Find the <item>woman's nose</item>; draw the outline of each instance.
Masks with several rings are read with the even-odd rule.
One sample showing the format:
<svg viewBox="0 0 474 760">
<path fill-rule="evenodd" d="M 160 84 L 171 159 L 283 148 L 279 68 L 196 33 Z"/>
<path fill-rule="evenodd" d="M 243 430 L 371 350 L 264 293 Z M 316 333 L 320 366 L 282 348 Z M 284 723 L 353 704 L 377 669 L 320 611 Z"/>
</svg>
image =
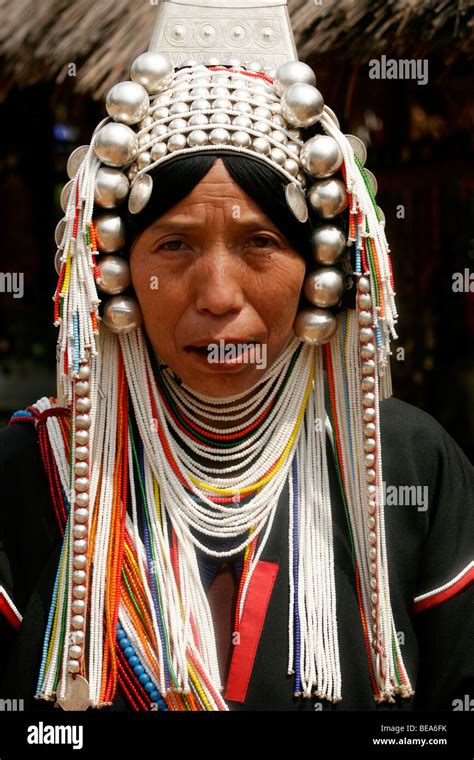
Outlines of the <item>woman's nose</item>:
<svg viewBox="0 0 474 760">
<path fill-rule="evenodd" d="M 199 270 L 195 272 L 197 293 L 195 302 L 196 308 L 200 313 L 207 312 L 221 316 L 230 312 L 237 313 L 244 306 L 244 285 L 242 268 L 234 255 L 219 245 L 219 250 L 207 253 L 203 258 Z"/>
</svg>

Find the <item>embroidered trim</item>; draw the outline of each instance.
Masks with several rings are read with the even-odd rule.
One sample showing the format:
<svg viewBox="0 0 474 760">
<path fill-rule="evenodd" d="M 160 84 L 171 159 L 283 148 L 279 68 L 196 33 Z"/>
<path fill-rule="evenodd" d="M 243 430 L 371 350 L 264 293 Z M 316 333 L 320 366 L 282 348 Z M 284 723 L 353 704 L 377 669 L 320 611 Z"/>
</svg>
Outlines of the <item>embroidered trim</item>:
<svg viewBox="0 0 474 760">
<path fill-rule="evenodd" d="M 474 581 L 474 561 L 471 561 L 458 575 L 440 587 L 414 598 L 415 608 L 415 612 L 417 613 L 443 602 L 452 597 L 458 593 L 469 584 Z"/>
</svg>

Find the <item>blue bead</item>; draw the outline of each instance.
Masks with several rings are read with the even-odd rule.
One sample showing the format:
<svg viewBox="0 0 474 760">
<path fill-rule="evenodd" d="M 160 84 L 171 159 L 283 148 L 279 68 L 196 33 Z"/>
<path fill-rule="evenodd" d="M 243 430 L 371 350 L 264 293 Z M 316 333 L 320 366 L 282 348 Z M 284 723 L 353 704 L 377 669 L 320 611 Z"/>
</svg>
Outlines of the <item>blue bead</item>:
<svg viewBox="0 0 474 760">
<path fill-rule="evenodd" d="M 151 694 L 155 690 L 155 686 L 151 680 L 144 685 L 144 687 L 148 694 Z"/>
<path fill-rule="evenodd" d="M 130 646 L 129 646 L 125 648 L 124 653 L 125 657 L 129 660 L 135 654 L 135 650 Z"/>
<path fill-rule="evenodd" d="M 132 656 L 128 658 L 129 665 L 133 668 L 140 663 L 139 658 L 135 655 Z"/>
<path fill-rule="evenodd" d="M 131 645 L 127 637 L 126 636 L 120 639 L 119 638 L 119 643 L 120 647 L 124 650 Z"/>
<path fill-rule="evenodd" d="M 161 699 L 160 694 L 153 685 L 153 690 L 148 693 L 150 693 L 150 697 L 153 702 L 158 703 Z"/>
<path fill-rule="evenodd" d="M 139 677 L 139 680 L 142 685 L 144 685 L 150 681 L 149 677 L 147 673 L 143 672 Z"/>
<path fill-rule="evenodd" d="M 120 632 L 124 630 L 123 629 L 120 623 L 119 621 L 117 624 L 117 632 L 120 633 Z"/>
<path fill-rule="evenodd" d="M 133 668 L 135 675 L 139 676 L 144 673 L 144 669 L 142 665 L 140 664 Z"/>
</svg>

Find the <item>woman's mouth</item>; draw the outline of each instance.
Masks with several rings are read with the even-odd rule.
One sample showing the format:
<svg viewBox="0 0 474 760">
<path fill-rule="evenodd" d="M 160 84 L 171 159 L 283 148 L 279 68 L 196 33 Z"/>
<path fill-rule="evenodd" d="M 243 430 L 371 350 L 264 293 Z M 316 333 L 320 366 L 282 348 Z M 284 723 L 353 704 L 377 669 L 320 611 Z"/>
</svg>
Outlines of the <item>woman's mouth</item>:
<svg viewBox="0 0 474 760">
<path fill-rule="evenodd" d="M 266 358 L 266 345 L 256 341 L 248 340 L 232 340 L 218 339 L 220 340 L 210 341 L 200 345 L 188 345 L 184 347 L 185 352 L 194 357 L 196 361 L 203 365 L 207 365 L 211 371 L 230 371 L 241 368 L 245 364 L 253 365 L 262 363 L 261 358 L 264 352 Z"/>
</svg>

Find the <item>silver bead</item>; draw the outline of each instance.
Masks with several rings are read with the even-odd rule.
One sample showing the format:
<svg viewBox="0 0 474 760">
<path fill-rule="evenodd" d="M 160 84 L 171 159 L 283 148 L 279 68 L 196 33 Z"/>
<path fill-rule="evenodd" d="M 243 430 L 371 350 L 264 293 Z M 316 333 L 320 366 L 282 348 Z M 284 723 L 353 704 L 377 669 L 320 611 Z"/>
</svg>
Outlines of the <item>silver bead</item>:
<svg viewBox="0 0 474 760">
<path fill-rule="evenodd" d="M 369 392 L 364 394 L 363 393 L 362 400 L 363 406 L 373 408 L 375 405 L 375 396 L 373 393 Z"/>
<path fill-rule="evenodd" d="M 340 180 L 334 179 L 322 179 L 313 184 L 310 189 L 308 195 L 308 199 L 310 204 L 315 211 L 324 218 L 333 218 L 342 212 L 346 207 L 348 203 L 347 193 L 344 184 Z"/>
<path fill-rule="evenodd" d="M 370 327 L 362 327 L 359 332 L 359 338 L 361 343 L 365 343 L 372 342 L 374 338 L 374 332 L 372 328 Z"/>
<path fill-rule="evenodd" d="M 296 177 L 299 172 L 299 165 L 297 161 L 291 158 L 287 158 L 284 163 L 283 167 L 288 173 L 294 177 Z"/>
<path fill-rule="evenodd" d="M 76 401 L 76 411 L 80 413 L 86 413 L 90 411 L 91 406 L 91 402 L 89 398 L 85 397 L 79 397 Z"/>
<path fill-rule="evenodd" d="M 144 117 L 139 124 L 140 129 L 146 129 L 150 127 L 151 127 L 154 122 L 154 120 L 152 116 L 148 115 Z M 146 134 L 145 137 L 147 137 Z"/>
<path fill-rule="evenodd" d="M 367 151 L 364 143 L 357 137 L 353 135 L 347 134 L 345 136 L 355 155 L 363 167 L 365 163 L 367 158 Z"/>
<path fill-rule="evenodd" d="M 167 125 L 163 124 L 159 124 L 152 128 L 152 129 L 150 133 L 152 137 L 156 138 L 157 137 L 161 137 L 169 131 L 169 129 Z M 191 118 L 190 121 L 191 123 Z"/>
<path fill-rule="evenodd" d="M 366 467 L 371 468 L 374 466 L 375 462 L 375 456 L 371 453 L 369 453 L 365 455 L 365 459 L 364 459 Z"/>
<path fill-rule="evenodd" d="M 89 515 L 89 510 L 85 508 L 79 508 L 75 510 L 74 515 L 74 519 L 79 523 L 85 523 L 88 521 Z"/>
<path fill-rule="evenodd" d="M 361 293 L 359 296 L 358 300 L 359 306 L 361 309 L 371 309 L 372 304 L 372 300 L 370 295 L 367 293 Z"/>
<path fill-rule="evenodd" d="M 76 598 L 80 599 L 84 599 L 86 595 L 86 588 L 83 584 L 79 584 L 74 586 L 73 587 L 73 596 Z"/>
<path fill-rule="evenodd" d="M 194 114 L 189 118 L 188 122 L 188 126 L 202 126 L 206 124 L 208 124 L 209 120 L 208 116 L 204 114 Z"/>
<path fill-rule="evenodd" d="M 170 111 L 169 107 L 165 106 L 162 106 L 153 111 L 155 120 L 159 120 L 167 118 L 170 116 Z M 161 125 L 156 125 L 159 126 Z M 162 125 L 165 126 L 167 125 Z"/>
<path fill-rule="evenodd" d="M 85 620 L 84 616 L 78 614 L 73 616 L 71 620 L 71 624 L 74 629 L 81 629 L 83 628 L 85 624 Z"/>
<path fill-rule="evenodd" d="M 220 86 L 215 86 L 211 88 L 210 93 L 207 90 L 208 94 L 203 96 L 202 93 L 196 94 L 196 96 L 205 97 L 210 97 L 213 99 L 222 98 L 229 99 L 230 91 L 228 87 Z M 194 95 L 194 91 L 191 91 L 191 94 Z"/>
<path fill-rule="evenodd" d="M 124 247 L 126 239 L 125 232 L 125 224 L 120 216 L 110 213 L 106 213 L 96 218 L 96 229 L 97 245 L 100 252 L 107 253 L 113 253 Z"/>
<path fill-rule="evenodd" d="M 327 308 L 337 305 L 341 299 L 344 291 L 344 280 L 341 273 L 338 269 L 331 267 L 327 267 L 310 273 L 305 279 L 304 286 L 304 293 L 307 299 L 314 305 L 323 308 Z"/>
<path fill-rule="evenodd" d="M 241 127 L 245 129 L 251 128 L 253 123 L 250 117 L 244 115 L 240 115 L 232 118 L 232 123 L 233 125 Z"/>
<path fill-rule="evenodd" d="M 286 145 L 288 142 L 288 137 L 280 130 L 273 130 L 270 135 L 274 140 L 281 144 Z"/>
<path fill-rule="evenodd" d="M 82 364 L 79 369 L 78 375 L 80 380 L 88 380 L 90 377 L 90 368 L 88 365 Z"/>
<path fill-rule="evenodd" d="M 153 101 L 153 108 L 165 107 L 169 106 L 171 102 L 171 98 L 169 92 L 163 92 L 155 97 Z"/>
<path fill-rule="evenodd" d="M 167 145 L 168 150 L 172 152 L 186 148 L 186 136 L 180 133 L 177 133 L 169 138 Z"/>
<path fill-rule="evenodd" d="M 368 483 L 374 483 L 376 479 L 376 474 L 374 469 L 367 469 L 366 472 L 366 479 Z"/>
<path fill-rule="evenodd" d="M 97 156 L 103 163 L 109 166 L 118 168 L 130 164 L 136 157 L 138 150 L 138 143 L 137 136 L 130 127 L 120 123 L 110 122 L 100 129 L 97 133 L 95 138 L 94 149 Z"/>
<path fill-rule="evenodd" d="M 374 377 L 370 376 L 367 376 L 363 378 L 361 385 L 362 391 L 373 391 L 375 387 L 375 381 Z"/>
<path fill-rule="evenodd" d="M 322 345 L 328 342 L 334 333 L 337 327 L 337 321 L 334 315 L 329 311 L 315 308 L 313 309 L 304 309 L 299 311 L 296 317 L 293 328 L 296 335 L 299 339 L 311 345 Z"/>
<path fill-rule="evenodd" d="M 88 492 L 80 492 L 75 494 L 75 504 L 78 509 L 76 509 L 76 513 L 81 509 L 86 509 L 89 505 L 90 498 Z"/>
<path fill-rule="evenodd" d="M 123 257 L 111 255 L 107 255 L 99 258 L 97 266 L 99 270 L 100 278 L 97 282 L 97 286 L 101 291 L 110 295 L 115 295 L 124 291 L 131 283 L 130 267 L 128 261 Z"/>
<path fill-rule="evenodd" d="M 71 660 L 68 660 L 68 672 L 74 674 L 79 672 L 80 668 L 79 662 L 76 660 L 69 659 Z"/>
<path fill-rule="evenodd" d="M 211 104 L 210 100 L 199 98 L 191 102 L 189 110 L 194 111 L 194 110 L 199 111 L 205 110 L 211 108 Z"/>
<path fill-rule="evenodd" d="M 233 91 L 232 96 L 235 101 L 243 101 L 250 102 L 252 99 L 252 94 L 247 88 L 243 89 L 238 88 Z"/>
<path fill-rule="evenodd" d="M 305 83 L 314 86 L 316 85 L 316 77 L 314 72 L 308 65 L 301 61 L 289 61 L 280 65 L 276 70 L 273 84 L 277 94 L 281 96 L 288 87 L 297 83 Z"/>
<path fill-rule="evenodd" d="M 80 555 L 78 554 L 73 557 L 73 567 L 79 570 L 83 570 L 87 565 L 87 558 L 85 554 Z"/>
<path fill-rule="evenodd" d="M 278 148 L 272 148 L 270 152 L 270 158 L 276 163 L 280 165 L 284 165 L 286 158 L 286 153 L 282 150 Z"/>
<path fill-rule="evenodd" d="M 363 276 L 362 275 L 359 279 L 358 284 L 358 289 L 363 293 L 370 293 L 370 282 L 368 278 Z"/>
<path fill-rule="evenodd" d="M 369 423 L 374 421 L 376 416 L 375 413 L 375 409 L 371 408 L 366 408 L 365 410 L 364 408 L 363 418 L 364 422 Z"/>
<path fill-rule="evenodd" d="M 217 127 L 212 130 L 209 135 L 209 139 L 210 143 L 215 144 L 226 144 L 230 142 L 230 135 L 227 129 Z"/>
<path fill-rule="evenodd" d="M 371 438 L 367 438 L 364 442 L 364 450 L 369 453 L 374 451 L 376 447 L 376 444 L 375 439 Z"/>
<path fill-rule="evenodd" d="M 104 208 L 114 208 L 124 201 L 129 191 L 130 182 L 123 172 L 111 167 L 103 166 L 98 169 L 95 182 L 94 202 Z"/>
<path fill-rule="evenodd" d="M 182 101 L 177 101 L 170 105 L 169 110 L 169 115 L 177 115 L 187 113 L 191 110 L 189 104 Z"/>
<path fill-rule="evenodd" d="M 189 92 L 189 97 L 196 99 L 198 98 L 207 100 L 211 97 L 209 88 L 205 87 L 192 87 Z M 220 93 L 213 95 L 213 97 L 217 97 L 224 96 Z M 217 89 L 226 89 L 224 88 L 214 88 Z"/>
<path fill-rule="evenodd" d="M 187 138 L 187 143 L 189 147 L 194 147 L 200 145 L 206 145 L 208 142 L 208 133 L 203 130 L 193 130 L 192 132 L 188 133 Z"/>
<path fill-rule="evenodd" d="M 222 112 L 213 113 L 210 117 L 209 122 L 215 124 L 231 124 L 231 117 L 226 113 Z"/>
<path fill-rule="evenodd" d="M 251 136 L 246 132 L 238 130 L 231 133 L 231 140 L 233 144 L 239 147 L 249 148 L 251 146 L 252 140 Z"/>
<path fill-rule="evenodd" d="M 303 172 L 299 172 L 297 175 L 296 179 L 301 183 L 303 189 L 306 188 L 307 184 L 307 181 L 306 176 Z"/>
<path fill-rule="evenodd" d="M 86 461 L 80 461 L 75 463 L 74 468 L 75 475 L 80 477 L 88 475 L 89 469 L 88 465 Z"/>
<path fill-rule="evenodd" d="M 76 429 L 81 430 L 87 430 L 90 428 L 91 422 L 90 416 L 87 414 L 77 414 L 75 418 Z"/>
<path fill-rule="evenodd" d="M 84 600 L 78 599 L 74 599 L 71 606 L 73 612 L 76 614 L 83 614 L 85 610 L 85 604 Z"/>
<path fill-rule="evenodd" d="M 155 93 L 160 91 L 169 87 L 173 79 L 174 71 L 173 65 L 169 57 L 164 54 L 157 52 L 145 52 L 137 57 L 133 63 L 131 69 L 131 77 L 133 81 L 141 84 L 150 93 Z"/>
<path fill-rule="evenodd" d="M 327 135 L 318 134 L 306 142 L 303 147 L 300 154 L 300 160 L 305 171 L 315 177 L 322 178 L 327 178 L 336 172 L 341 166 L 343 159 L 342 153 L 335 139 Z"/>
<path fill-rule="evenodd" d="M 371 497 L 375 496 L 376 492 L 376 487 L 372 485 L 368 485 L 370 486 L 367 486 L 367 493 L 369 497 Z M 374 501 L 374 505 L 375 507 L 375 503 Z"/>
<path fill-rule="evenodd" d="M 370 422 L 364 425 L 364 431 L 363 429 L 364 436 L 368 438 L 373 437 L 375 436 L 376 432 L 376 427 L 374 423 Z"/>
<path fill-rule="evenodd" d="M 333 225 L 324 225 L 317 228 L 313 234 L 312 241 L 314 256 L 317 263 L 324 265 L 334 265 L 340 260 L 344 253 L 346 246 L 346 239 L 342 231 Z"/>
<path fill-rule="evenodd" d="M 89 479 L 86 477 L 78 477 L 75 479 L 74 486 L 76 491 L 79 492 L 83 492 L 88 490 L 89 488 Z"/>
<path fill-rule="evenodd" d="M 82 649 L 80 646 L 76 645 L 72 645 L 69 649 L 69 656 L 73 659 L 78 659 L 81 657 L 82 653 Z"/>
<path fill-rule="evenodd" d="M 289 86 L 285 91 L 282 96 L 281 102 L 282 106 L 282 115 L 292 126 L 308 128 L 317 122 L 323 113 L 324 103 L 321 93 L 313 85 L 302 83 L 297 83 Z"/>
<path fill-rule="evenodd" d="M 233 106 L 233 110 L 235 110 L 244 113 L 252 113 L 253 111 L 252 107 L 248 102 L 244 101 L 237 101 Z"/>
<path fill-rule="evenodd" d="M 216 98 L 212 103 L 212 108 L 218 110 L 224 111 L 228 109 L 235 109 L 230 99 L 226 98 Z M 210 103 L 208 107 L 210 107 Z"/>
<path fill-rule="evenodd" d="M 114 85 L 108 93 L 106 99 L 106 109 L 109 115 L 115 121 L 120 122 L 129 126 L 134 125 L 141 121 L 147 114 L 149 106 L 149 99 L 147 91 L 141 84 L 131 81 L 125 81 Z"/>
<path fill-rule="evenodd" d="M 83 555 L 87 549 L 87 541 L 84 539 L 75 539 L 73 542 L 73 549 L 74 553 L 79 555 Z"/>
<path fill-rule="evenodd" d="M 168 153 L 168 149 L 166 143 L 162 142 L 157 143 L 152 146 L 150 154 L 152 161 L 158 160 L 164 156 Z"/>
<path fill-rule="evenodd" d="M 368 540 L 369 544 L 374 545 L 375 545 L 377 538 L 376 539 L 376 534 L 374 531 L 370 531 L 368 536 Z"/>
<path fill-rule="evenodd" d="M 287 127 L 286 122 L 282 115 L 280 113 L 276 113 L 273 117 L 272 120 L 273 124 L 280 127 Z"/>
<path fill-rule="evenodd" d="M 370 359 L 368 360 L 363 362 L 361 368 L 363 376 L 364 375 L 373 375 L 375 372 L 376 367 L 375 364 L 374 360 Z"/>
<path fill-rule="evenodd" d="M 148 151 L 144 151 L 139 154 L 137 158 L 137 166 L 139 170 L 146 169 L 146 167 L 150 165 L 151 161 L 151 156 L 149 152 Z"/>
<path fill-rule="evenodd" d="M 358 318 L 360 326 L 361 325 L 368 326 L 372 323 L 373 319 L 372 313 L 370 311 L 364 310 L 360 310 L 359 313 Z"/>
<path fill-rule="evenodd" d="M 76 430 L 75 439 L 76 443 L 82 446 L 82 445 L 86 445 L 89 441 L 89 434 L 87 430 Z"/>
<path fill-rule="evenodd" d="M 87 577 L 86 573 L 82 570 L 75 570 L 73 573 L 73 580 L 75 584 L 81 584 L 85 583 Z"/>
<path fill-rule="evenodd" d="M 271 120 L 272 118 L 272 113 L 268 108 L 261 105 L 255 107 L 253 112 L 255 117 L 256 117 L 260 119 L 264 119 Z M 255 102 L 255 98 L 254 101 L 252 102 Z"/>
<path fill-rule="evenodd" d="M 292 142 L 288 142 L 287 147 L 288 150 L 296 156 L 299 156 L 300 152 L 300 146 L 296 143 Z"/>
<path fill-rule="evenodd" d="M 376 508 L 375 501 L 371 499 L 372 500 L 369 500 L 367 508 L 368 513 L 371 515 L 375 514 Z"/>
<path fill-rule="evenodd" d="M 80 380 L 76 382 L 74 387 L 76 396 L 86 396 L 89 392 L 89 387 L 90 389 L 89 382 L 86 380 Z"/>
<path fill-rule="evenodd" d="M 373 604 L 376 604 L 378 600 L 378 596 L 375 592 L 371 594 L 371 600 Z"/>
<path fill-rule="evenodd" d="M 268 155 L 271 150 L 271 146 L 268 140 L 264 137 L 257 137 L 252 140 L 252 148 L 257 152 L 264 155 Z"/>
<path fill-rule="evenodd" d="M 187 127 L 188 122 L 185 119 L 181 118 L 174 118 L 169 122 L 168 127 L 169 131 L 176 130 L 181 130 Z"/>
<path fill-rule="evenodd" d="M 75 459 L 79 461 L 84 461 L 88 460 L 89 456 L 89 449 L 85 446 L 77 446 L 74 451 Z"/>
<path fill-rule="evenodd" d="M 259 121 L 255 123 L 254 124 L 253 128 L 257 131 L 263 133 L 261 134 L 269 135 L 271 132 L 271 126 L 267 123 L 265 122 Z"/>
<path fill-rule="evenodd" d="M 376 590 L 377 588 L 377 579 L 375 578 L 371 578 L 370 581 L 370 585 L 372 589 Z M 368 522 L 368 527 L 372 529 L 375 525 L 375 521 L 372 517 L 368 519 L 373 522 Z"/>
<path fill-rule="evenodd" d="M 134 181 L 136 177 L 138 172 L 138 168 L 136 164 L 131 165 L 126 171 L 127 177 L 131 183 Z"/>
<path fill-rule="evenodd" d="M 116 334 L 124 334 L 130 332 L 139 327 L 142 322 L 142 314 L 138 302 L 134 297 L 125 295 L 117 295 L 107 300 L 104 308 L 103 321 L 106 327 Z"/>
</svg>

